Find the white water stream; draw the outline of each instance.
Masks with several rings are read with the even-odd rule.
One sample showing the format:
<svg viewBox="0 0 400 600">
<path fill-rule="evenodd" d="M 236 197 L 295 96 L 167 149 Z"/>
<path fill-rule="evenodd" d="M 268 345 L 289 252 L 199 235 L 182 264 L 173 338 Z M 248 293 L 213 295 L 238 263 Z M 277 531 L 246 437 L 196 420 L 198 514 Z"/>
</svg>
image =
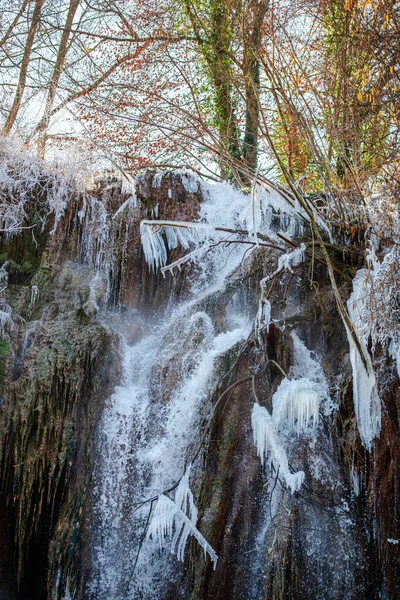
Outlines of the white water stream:
<svg viewBox="0 0 400 600">
<path fill-rule="evenodd" d="M 228 313 L 222 317 L 226 329 L 217 331 L 212 317 L 204 311 L 205 300 L 215 292 L 224 289 L 226 277 L 240 265 L 247 247 L 219 245 L 214 251 L 203 257 L 196 280 L 192 285 L 192 299 L 174 308 L 168 313 L 158 315 L 141 339 L 133 346 L 124 345 L 124 376 L 104 413 L 98 437 L 98 466 L 95 471 L 94 508 L 94 529 L 91 562 L 92 575 L 87 595 L 98 600 L 129 600 L 133 598 L 158 599 L 177 558 L 170 555 L 169 548 L 161 549 L 156 541 L 142 539 L 151 504 L 138 505 L 141 501 L 157 496 L 178 482 L 185 472 L 186 461 L 190 461 L 199 439 L 199 426 L 205 398 L 217 376 L 214 372 L 215 359 L 248 335 L 251 329 L 248 313 L 233 308 L 234 303 L 230 303 Z M 243 227 L 249 199 L 223 185 L 218 194 L 212 190 L 202 208 L 202 221 L 216 223 L 226 227 Z"/>
<path fill-rule="evenodd" d="M 153 514 L 154 503 L 148 501 L 169 490 L 179 482 L 197 450 L 200 439 L 200 424 L 204 411 L 207 394 L 218 378 L 215 366 L 216 359 L 250 334 L 252 327 L 249 307 L 232 299 L 228 303 L 215 301 L 224 293 L 227 277 L 236 272 L 246 254 L 256 247 L 237 244 L 213 243 L 222 239 L 233 240 L 238 236 L 213 231 L 214 226 L 260 232 L 273 236 L 270 209 L 255 211 L 251 199 L 236 192 L 228 185 L 208 187 L 208 198 L 202 205 L 200 218 L 204 225 L 193 227 L 194 237 L 198 242 L 199 231 L 205 231 L 205 242 L 214 244 L 212 250 L 201 254 L 195 281 L 191 282 L 191 298 L 165 312 L 154 315 L 151 323 L 141 323 L 144 334 L 133 346 L 124 345 L 124 376 L 105 410 L 98 436 L 98 465 L 95 471 L 94 506 L 91 565 L 92 575 L 87 594 L 92 600 L 157 600 L 164 595 L 169 581 L 173 581 L 177 557 L 171 556 L 168 545 L 146 537 L 146 530 Z M 298 395 L 299 382 L 303 384 L 300 406 L 282 389 L 276 402 L 282 413 L 280 421 L 269 428 L 253 415 L 255 431 L 260 456 L 271 454 L 271 444 L 264 447 L 264 438 L 271 441 L 271 427 L 276 439 L 272 461 L 277 461 L 280 468 L 287 461 L 284 446 L 284 417 L 289 410 L 293 424 L 297 421 L 297 434 L 311 422 L 316 426 L 320 401 L 327 399 L 326 390 L 319 374 L 312 373 L 319 365 L 310 358 L 307 368 L 293 373 L 298 381 L 286 381 L 287 387 Z M 149 263 L 160 266 L 166 258 L 164 243 L 158 224 L 153 231 L 149 222 L 145 250 Z M 165 232 L 174 245 L 177 238 L 190 248 L 191 231 L 178 229 Z M 303 362 L 309 353 L 299 340 L 294 338 L 296 356 L 301 355 Z M 293 489 L 300 487 L 305 473 L 291 474 L 287 470 L 287 478 L 295 478 Z M 286 215 L 285 232 L 293 234 L 296 223 Z M 264 408 L 258 407 L 264 417 L 274 420 Z M 135 314 L 132 318 L 132 326 L 144 316 Z M 211 560 L 206 553 L 203 560 Z M 303 403 L 307 409 L 303 416 Z"/>
</svg>

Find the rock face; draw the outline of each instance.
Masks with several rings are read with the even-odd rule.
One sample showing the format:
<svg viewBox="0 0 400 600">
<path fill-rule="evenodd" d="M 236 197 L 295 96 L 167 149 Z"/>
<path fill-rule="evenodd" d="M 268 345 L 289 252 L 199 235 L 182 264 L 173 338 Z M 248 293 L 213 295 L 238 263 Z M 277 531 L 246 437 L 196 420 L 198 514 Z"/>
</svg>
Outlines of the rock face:
<svg viewBox="0 0 400 600">
<path fill-rule="evenodd" d="M 176 563 L 160 597 L 166 600 L 294 599 L 309 598 L 324 600 L 398 598 L 400 586 L 400 506 L 400 394 L 397 374 L 384 349 L 377 349 L 375 363 L 383 409 L 382 431 L 370 454 L 362 448 L 352 405 L 352 380 L 346 339 L 324 271 L 316 271 L 311 289 L 304 269 L 301 284 L 294 284 L 289 273 L 271 295 L 274 324 L 257 339 L 252 336 L 216 358 L 217 379 L 205 396 L 202 408 L 201 445 L 192 469 L 192 486 L 199 511 L 198 528 L 220 556 L 215 572 L 194 541 L 190 542 L 184 565 Z M 90 194 L 71 193 L 69 204 L 59 221 L 49 214 L 34 243 L 28 232 L 1 241 L 0 267 L 8 260 L 8 285 L 4 300 L 21 319 L 14 318 L 16 328 L 0 347 L 0 424 L 1 446 L 0 563 L 3 595 L 31 599 L 94 598 L 87 586 L 91 576 L 90 543 L 93 524 L 93 471 L 101 455 L 96 453 L 96 436 L 102 413 L 122 375 L 120 333 L 131 346 L 144 336 L 154 313 L 164 313 L 174 301 L 186 299 L 195 269 L 187 265 L 175 278 L 149 272 L 140 247 L 139 224 L 142 219 L 192 220 L 198 217 L 202 194 L 199 184 L 187 174 L 149 172 L 137 179 L 135 204 L 115 178 L 97 182 Z M 320 424 L 314 436 L 288 434 L 290 468 L 305 472 L 305 482 L 298 492 L 290 493 L 278 469 L 262 469 L 253 440 L 251 413 L 255 400 L 271 412 L 273 395 L 285 375 L 294 372 L 299 353 L 321 360 L 334 406 L 322 412 Z M 165 341 L 165 350 L 153 373 L 153 406 L 167 406 L 184 370 L 186 376 L 197 365 L 199 348 L 210 331 L 224 332 L 233 298 L 254 318 L 258 300 L 260 279 L 275 269 L 277 254 L 260 248 L 240 266 L 225 288 L 197 302 L 189 328 L 182 321 Z M 37 213 L 37 199 L 33 193 L 28 219 Z M 175 249 L 169 259 L 179 258 L 181 250 Z"/>
</svg>

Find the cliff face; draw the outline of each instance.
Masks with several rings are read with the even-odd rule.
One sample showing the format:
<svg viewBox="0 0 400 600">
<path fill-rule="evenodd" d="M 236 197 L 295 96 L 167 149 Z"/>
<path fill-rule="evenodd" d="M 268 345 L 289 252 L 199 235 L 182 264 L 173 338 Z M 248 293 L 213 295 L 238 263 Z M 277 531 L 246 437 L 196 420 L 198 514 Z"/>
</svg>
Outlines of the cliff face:
<svg viewBox="0 0 400 600">
<path fill-rule="evenodd" d="M 201 430 L 188 446 L 187 460 L 196 458 L 192 468 L 192 487 L 199 512 L 198 527 L 220 557 L 215 572 L 194 541 L 189 542 L 184 565 L 174 561 L 159 598 L 201 600 L 310 598 L 347 599 L 397 598 L 400 585 L 400 522 L 398 511 L 400 475 L 399 386 L 395 368 L 382 348 L 374 356 L 383 408 L 382 432 L 369 454 L 360 443 L 352 401 L 352 379 L 346 338 L 324 271 L 316 271 L 312 288 L 305 267 L 296 278 L 286 274 L 270 298 L 274 323 L 256 339 L 253 335 L 216 356 L 214 375 L 201 402 Z M 96 525 L 93 472 L 108 449 L 99 447 L 99 423 L 122 376 L 123 337 L 132 348 L 150 329 L 155 315 L 168 315 L 174 305 L 190 297 L 190 282 L 197 277 L 196 268 L 186 264 L 175 277 L 149 273 L 141 250 L 139 226 L 141 219 L 191 220 L 198 217 L 204 192 L 192 177 L 170 173 L 159 176 L 151 171 L 137 180 L 136 205 L 114 179 L 98 182 L 90 194 L 71 192 L 69 205 L 58 221 L 50 213 L 33 241 L 29 229 L 1 241 L 1 265 L 7 261 L 8 283 L 4 298 L 18 318 L 8 340 L 2 342 L 0 375 L 1 493 L 0 533 L 2 574 L 10 596 L 18 579 L 21 598 L 105 598 L 107 592 L 95 594 L 89 584 L 93 577 L 92 542 Z M 260 248 L 250 259 L 245 259 L 224 287 L 198 300 L 188 311 L 190 328 L 182 316 L 167 335 L 153 370 L 151 412 L 155 420 L 166 411 L 181 380 L 197 369 L 199 347 L 207 348 L 207 336 L 227 332 L 233 304 L 254 320 L 261 278 L 275 269 L 277 253 Z M 319 355 L 333 402 L 321 412 L 320 423 L 313 435 L 289 435 L 286 439 L 290 469 L 305 472 L 305 481 L 299 491 L 290 493 L 279 470 L 262 469 L 253 440 L 250 415 L 255 401 L 271 411 L 271 398 L 285 375 L 298 368 L 299 356 L 308 359 L 311 370 Z M 119 556 L 126 573 L 128 591 L 137 553 L 123 547 Z M 33 220 L 43 200 L 32 192 L 27 218 Z M 135 486 L 135 467 L 127 465 L 125 477 Z M 142 535 L 124 525 L 126 540 Z M 138 435 L 129 441 L 133 449 L 142 442 Z M 179 247 L 169 256 L 172 261 L 183 254 Z M 124 506 L 126 524 L 132 507 Z"/>
</svg>

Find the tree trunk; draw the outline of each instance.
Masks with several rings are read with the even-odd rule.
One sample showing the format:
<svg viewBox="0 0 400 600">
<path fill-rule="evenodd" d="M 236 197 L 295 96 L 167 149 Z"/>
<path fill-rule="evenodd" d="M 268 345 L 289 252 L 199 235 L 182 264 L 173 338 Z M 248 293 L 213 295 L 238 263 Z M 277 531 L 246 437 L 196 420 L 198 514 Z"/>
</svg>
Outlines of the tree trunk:
<svg viewBox="0 0 400 600">
<path fill-rule="evenodd" d="M 269 6 L 269 0 L 253 0 L 249 7 L 249 14 L 244 16 L 244 22 L 251 24 L 251 29 L 246 29 L 244 33 L 244 62 L 243 67 L 245 83 L 245 100 L 246 106 L 245 131 L 243 145 L 243 159 L 248 173 L 254 176 L 257 168 L 258 140 L 259 121 L 260 117 L 259 93 L 260 83 L 259 69 L 260 69 L 258 58 L 261 47 L 262 39 L 262 29 L 265 16 Z"/>
<path fill-rule="evenodd" d="M 32 19 L 28 33 L 20 70 L 19 78 L 15 95 L 12 106 L 5 124 L 3 128 L 3 135 L 8 135 L 10 132 L 15 122 L 21 105 L 22 99 L 26 84 L 27 72 L 34 40 L 40 20 L 41 12 L 44 0 L 36 0 Z"/>
<path fill-rule="evenodd" d="M 80 0 L 70 0 L 69 8 L 64 30 L 63 31 L 59 47 L 56 61 L 48 92 L 43 117 L 34 131 L 39 133 L 38 146 L 38 153 L 41 158 L 44 158 L 46 142 L 46 135 L 57 90 L 60 78 L 65 62 L 68 50 L 68 42 L 70 35 L 73 22 Z"/>
</svg>

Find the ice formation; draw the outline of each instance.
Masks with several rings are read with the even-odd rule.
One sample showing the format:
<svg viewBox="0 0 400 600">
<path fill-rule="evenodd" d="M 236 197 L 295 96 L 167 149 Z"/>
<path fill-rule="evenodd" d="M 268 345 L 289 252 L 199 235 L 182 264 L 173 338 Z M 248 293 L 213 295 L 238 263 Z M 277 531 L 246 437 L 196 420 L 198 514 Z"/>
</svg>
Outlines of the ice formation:
<svg viewBox="0 0 400 600">
<path fill-rule="evenodd" d="M 292 273 L 292 267 L 298 266 L 305 260 L 305 256 L 306 246 L 302 243 L 301 246 L 295 249 L 291 252 L 285 254 L 279 257 L 278 264 L 277 272 L 283 270 L 287 270 Z"/>
<path fill-rule="evenodd" d="M 366 301 L 370 292 L 371 284 L 370 270 L 363 269 L 358 271 L 353 281 L 353 291 L 347 303 L 348 313 L 365 359 L 365 365 L 348 326 L 345 327 L 350 348 L 350 358 L 353 375 L 353 399 L 358 428 L 362 442 L 365 448 L 371 450 L 372 440 L 379 435 L 381 426 L 381 407 L 377 389 L 375 375 L 367 345 L 371 330 L 369 323 L 364 317 L 363 313 Z"/>
<path fill-rule="evenodd" d="M 318 423 L 319 413 L 320 398 L 317 385 L 308 379 L 304 378 L 291 380 L 284 378 L 273 397 L 273 411 L 272 416 L 273 422 L 277 431 L 282 430 L 286 425 L 291 428 L 295 429 L 298 435 L 306 430 L 310 425 L 314 430 Z"/>
<path fill-rule="evenodd" d="M 37 285 L 33 285 L 31 286 L 30 299 L 29 308 L 32 310 L 39 299 L 40 293 L 39 289 Z"/>
<path fill-rule="evenodd" d="M 10 306 L 4 302 L 0 302 L 0 338 L 8 342 L 10 339 L 10 335 L 16 328 L 13 317 L 12 310 Z"/>
<path fill-rule="evenodd" d="M 62 173 L 61 169 L 48 167 L 43 162 L 26 152 L 21 152 L 16 143 L 8 138 L 1 140 L 0 147 L 0 231 L 5 231 L 9 234 L 19 233 L 27 219 L 26 208 L 27 202 L 35 188 L 41 189 L 46 200 L 48 211 L 55 215 L 55 222 L 52 234 L 55 230 L 58 222 L 66 208 L 72 191 L 82 191 L 72 174 Z"/>
<path fill-rule="evenodd" d="M 181 480 L 175 492 L 175 500 L 173 501 L 164 494 L 160 495 L 152 518 L 147 533 L 147 539 L 153 537 L 159 541 L 160 549 L 165 545 L 165 539 L 172 536 L 171 547 L 171 552 L 176 555 L 180 561 L 184 562 L 184 552 L 186 544 L 190 535 L 193 535 L 203 549 L 205 555 L 209 555 L 215 570 L 218 557 L 214 550 L 208 543 L 196 527 L 198 512 L 193 499 L 193 495 L 189 486 L 189 481 L 190 465 Z"/>
<path fill-rule="evenodd" d="M 254 441 L 262 464 L 272 464 L 283 476 L 287 485 L 293 492 L 299 489 L 304 479 L 304 472 L 291 473 L 288 466 L 288 460 L 285 447 L 290 441 L 290 433 L 294 431 L 297 435 L 313 433 L 318 425 L 320 408 L 323 407 L 326 415 L 329 411 L 329 394 L 327 384 L 323 370 L 319 362 L 311 356 L 311 352 L 305 346 L 296 333 L 292 332 L 294 351 L 294 364 L 290 371 L 291 379 L 284 378 L 272 398 L 272 414 L 255 402 L 252 412 L 252 425 Z"/>
<path fill-rule="evenodd" d="M 400 343 L 397 343 L 393 340 L 392 339 L 389 345 L 389 354 L 391 357 L 396 363 L 397 372 L 400 379 Z"/>
<path fill-rule="evenodd" d="M 258 310 L 255 321 L 255 335 L 260 344 L 261 343 L 260 334 L 263 329 L 264 329 L 268 332 L 271 320 L 271 305 L 268 299 L 260 298 Z"/>
<path fill-rule="evenodd" d="M 279 437 L 272 417 L 266 409 L 255 402 L 252 410 L 251 421 L 252 425 L 254 442 L 257 448 L 257 453 L 260 458 L 262 465 L 267 464 L 272 464 L 279 474 L 283 476 L 288 487 L 294 492 L 299 490 L 304 480 L 304 472 L 291 473 L 289 469 L 288 461 L 285 449 Z"/>
<path fill-rule="evenodd" d="M 180 244 L 184 249 L 188 249 L 191 244 L 197 244 L 206 240 L 210 232 L 210 227 L 204 223 L 190 222 L 164 221 L 152 220 L 153 221 L 143 220 L 140 225 L 141 241 L 147 264 L 155 270 L 165 265 L 167 261 L 167 249 L 174 249 Z"/>
<path fill-rule="evenodd" d="M 192 193 L 198 191 L 200 186 L 205 200 L 201 204 L 199 222 L 188 222 L 145 220 L 141 222 L 141 237 L 145 257 L 150 269 L 164 268 L 163 272 L 169 268 L 165 267 L 167 259 L 167 249 L 174 249 L 180 244 L 185 250 L 194 245 L 196 249 L 187 255 L 187 259 L 199 258 L 199 246 L 204 246 L 203 250 L 208 250 L 214 241 L 216 246 L 222 240 L 231 243 L 230 234 L 235 231 L 244 232 L 258 247 L 259 241 L 258 232 L 274 238 L 271 204 L 279 207 L 282 212 L 281 228 L 289 238 L 299 231 L 302 220 L 297 211 L 275 190 L 267 191 L 256 185 L 252 198 L 247 197 L 225 182 L 217 184 L 201 183 L 193 173 L 182 170 L 179 174 L 183 185 L 188 192 Z M 305 245 L 281 257 L 281 268 L 290 269 L 304 260 Z M 163 173 L 161 172 L 153 177 L 153 187 L 161 184 Z M 174 265 L 179 266 L 185 259 Z"/>
<path fill-rule="evenodd" d="M 389 354 L 396 363 L 397 371 L 400 378 L 400 313 L 398 284 L 399 278 L 400 250 L 398 245 L 394 245 L 386 254 L 380 262 L 375 255 L 373 248 L 369 249 L 367 260 L 369 264 L 368 277 L 368 295 L 363 303 L 362 314 L 363 320 L 369 324 L 373 347 L 377 342 L 388 347 Z"/>
<path fill-rule="evenodd" d="M 0 293 L 6 289 L 8 285 L 8 271 L 6 270 L 8 266 L 9 262 L 7 261 L 1 266 L 0 271 Z"/>
</svg>

